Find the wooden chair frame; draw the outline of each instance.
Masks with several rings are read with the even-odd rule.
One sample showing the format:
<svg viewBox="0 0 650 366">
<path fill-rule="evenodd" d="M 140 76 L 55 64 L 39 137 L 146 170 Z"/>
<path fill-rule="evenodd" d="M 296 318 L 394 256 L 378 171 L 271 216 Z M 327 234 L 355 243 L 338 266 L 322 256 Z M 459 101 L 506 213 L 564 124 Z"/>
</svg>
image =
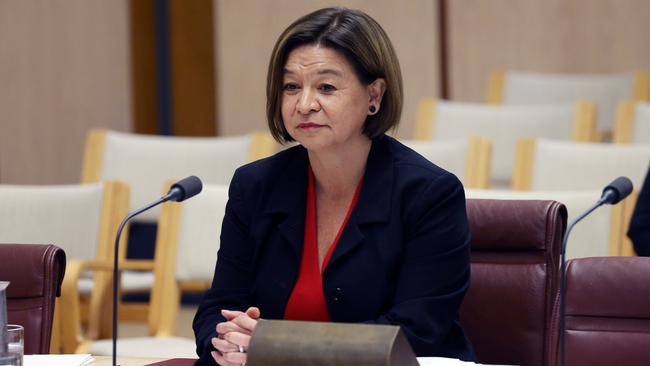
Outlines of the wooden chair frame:
<svg viewBox="0 0 650 366">
<path fill-rule="evenodd" d="M 182 291 L 207 291 L 212 284 L 208 282 L 191 281 L 183 282 L 176 280 L 176 265 L 180 225 L 180 220 L 183 204 L 175 202 L 167 202 L 162 205 L 157 232 L 155 253 L 152 270 L 155 274 L 154 284 L 151 291 L 150 301 L 146 319 L 149 337 L 167 337 L 174 336 L 176 332 L 176 322 L 180 308 L 181 296 Z M 75 353 L 87 353 L 96 338 L 83 337 L 77 332 L 77 340 Z M 112 264 L 95 263 L 93 269 L 103 271 L 112 270 Z M 141 269 L 128 264 L 132 261 L 121 261 L 119 270 Z M 165 192 L 171 187 L 174 181 L 170 181 L 165 184 Z M 109 337 L 100 337 L 104 339 Z"/>
<path fill-rule="evenodd" d="M 185 291 L 204 291 L 210 288 L 211 283 L 198 281 L 182 282 L 176 280 L 176 263 L 180 225 L 180 219 L 182 212 L 182 204 L 174 202 L 166 202 L 162 206 L 157 233 L 155 253 L 153 264 L 153 270 L 156 275 L 151 293 L 149 310 L 147 316 L 148 336 L 159 337 L 173 336 L 176 331 L 176 320 L 180 309 L 181 293 Z M 75 353 L 86 353 L 95 339 L 86 339 L 79 343 Z M 174 183 L 170 181 L 165 185 L 168 188 Z M 123 261 L 120 266 L 127 263 Z"/>
<path fill-rule="evenodd" d="M 86 140 L 81 179 L 81 183 L 92 183 L 100 181 L 106 141 L 109 131 L 105 129 L 94 129 L 89 132 Z M 251 145 L 249 153 L 249 161 L 257 160 L 271 155 L 277 148 L 276 143 L 268 133 L 254 132 L 251 136 Z M 149 303 L 125 303 L 119 301 L 119 320 L 134 322 L 148 322 L 150 318 L 150 310 Z M 126 243 L 121 248 L 120 253 L 121 269 L 141 270 L 154 271 L 156 266 L 155 260 L 126 260 Z M 108 312 L 103 312 L 99 333 L 93 331 L 90 335 L 89 339 L 107 338 L 111 336 L 111 319 Z M 86 307 L 82 302 L 81 311 L 81 319 L 84 324 L 93 315 L 86 311 Z M 128 238 L 128 226 L 122 236 Z"/>
<path fill-rule="evenodd" d="M 469 188 L 488 188 L 490 184 L 492 153 L 492 144 L 487 138 L 475 136 L 470 136 L 468 143 L 468 153 L 466 165 L 465 180 L 465 185 Z"/>
<path fill-rule="evenodd" d="M 636 107 L 636 101 L 623 101 L 618 104 L 616 114 L 616 119 L 613 134 L 613 143 L 623 143 L 625 144 L 633 142 L 633 132 L 635 127 Z"/>
<path fill-rule="evenodd" d="M 506 71 L 504 70 L 495 70 L 490 73 L 489 78 L 488 87 L 487 102 L 490 104 L 503 104 L 504 90 L 505 89 Z"/>
<path fill-rule="evenodd" d="M 620 249 L 617 254 L 612 255 L 629 256 L 635 256 L 636 254 L 633 243 L 627 235 L 633 214 L 639 195 L 639 191 L 635 190 L 624 200 L 617 205 L 623 204 L 622 211 L 623 209 L 622 220 L 619 226 L 620 230 L 620 235 L 622 239 Z"/>
</svg>

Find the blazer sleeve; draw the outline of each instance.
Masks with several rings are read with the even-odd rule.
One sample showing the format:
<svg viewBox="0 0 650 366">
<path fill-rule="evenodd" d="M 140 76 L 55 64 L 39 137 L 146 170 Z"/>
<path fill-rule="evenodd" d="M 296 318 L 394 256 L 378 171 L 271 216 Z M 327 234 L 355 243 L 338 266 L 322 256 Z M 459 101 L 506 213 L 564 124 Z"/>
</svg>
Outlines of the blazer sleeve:
<svg viewBox="0 0 650 366">
<path fill-rule="evenodd" d="M 195 365 L 217 365 L 210 354 L 214 349 L 211 343 L 211 339 L 217 336 L 216 325 L 226 320 L 221 314 L 222 309 L 245 311 L 251 305 L 250 292 L 251 275 L 249 269 L 253 250 L 248 243 L 249 229 L 251 218 L 250 213 L 246 208 L 240 183 L 241 175 L 236 172 L 229 187 L 229 196 L 222 225 L 221 242 L 214 276 L 211 288 L 206 292 L 193 321 L 193 329 L 196 337 L 197 353 L 200 359 Z"/>
<path fill-rule="evenodd" d="M 627 235 L 633 243 L 636 253 L 640 256 L 650 256 L 650 169 L 647 174 L 633 213 Z"/>
<path fill-rule="evenodd" d="M 398 275 L 395 297 L 391 308 L 374 322 L 379 323 L 400 325 L 416 353 L 422 356 L 473 357 L 466 353 L 465 339 L 458 323 L 458 315 L 462 300 L 470 282 L 470 235 L 466 212 L 466 205 L 462 184 L 453 174 L 445 173 L 430 183 L 410 201 L 404 221 L 405 229 L 404 254 Z"/>
</svg>

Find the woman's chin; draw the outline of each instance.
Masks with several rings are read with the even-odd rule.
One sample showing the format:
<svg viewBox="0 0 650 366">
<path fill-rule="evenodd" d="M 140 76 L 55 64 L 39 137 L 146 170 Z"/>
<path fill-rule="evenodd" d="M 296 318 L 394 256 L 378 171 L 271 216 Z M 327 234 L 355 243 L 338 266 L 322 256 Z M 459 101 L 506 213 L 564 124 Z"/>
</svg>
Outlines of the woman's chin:
<svg viewBox="0 0 650 366">
<path fill-rule="evenodd" d="M 333 145 L 333 141 L 325 136 L 321 135 L 309 134 L 296 134 L 296 136 L 292 136 L 295 140 L 308 150 L 312 151 L 316 151 L 320 150 L 325 149 Z"/>
<path fill-rule="evenodd" d="M 303 147 L 309 151 L 314 152 L 322 151 L 328 149 L 332 145 L 321 141 L 313 139 L 302 139 L 302 141 L 298 141 Z"/>
</svg>

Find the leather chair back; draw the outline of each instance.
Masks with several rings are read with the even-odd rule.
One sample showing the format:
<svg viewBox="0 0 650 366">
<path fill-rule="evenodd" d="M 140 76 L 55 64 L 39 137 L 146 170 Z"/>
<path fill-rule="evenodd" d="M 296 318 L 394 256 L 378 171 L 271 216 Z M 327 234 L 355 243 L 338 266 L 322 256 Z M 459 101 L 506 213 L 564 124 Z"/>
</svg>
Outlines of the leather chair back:
<svg viewBox="0 0 650 366">
<path fill-rule="evenodd" d="M 569 260 L 567 267 L 565 314 L 565 364 L 573 366 L 588 365 L 592 366 L 607 365 L 649 365 L 650 358 L 650 257 L 599 257 Z"/>
<path fill-rule="evenodd" d="M 558 283 L 559 269 L 559 249 L 566 226 L 567 210 L 561 203 L 551 201 L 467 199 L 467 212 L 472 235 L 471 272 L 471 284 L 461 309 L 461 322 L 474 346 L 478 361 L 482 363 L 511 364 L 530 366 L 549 365 L 557 337 L 554 323 L 553 310 Z"/>
<path fill-rule="evenodd" d="M 54 311 L 55 297 L 60 295 L 60 287 L 63 280 L 65 269 L 65 254 L 62 249 L 54 245 L 8 244 L 0 244 L 0 280 L 11 282 L 7 290 L 7 301 L 8 323 L 22 325 L 25 330 L 24 348 L 25 354 L 45 354 L 49 353 Z"/>
</svg>

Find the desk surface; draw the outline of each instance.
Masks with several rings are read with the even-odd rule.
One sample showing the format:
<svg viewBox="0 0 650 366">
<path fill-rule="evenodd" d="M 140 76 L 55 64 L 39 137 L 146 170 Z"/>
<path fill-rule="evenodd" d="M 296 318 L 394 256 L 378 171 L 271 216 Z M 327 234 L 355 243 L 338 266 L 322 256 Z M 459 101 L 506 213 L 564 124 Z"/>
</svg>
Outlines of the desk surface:
<svg viewBox="0 0 650 366">
<path fill-rule="evenodd" d="M 418 361 L 421 366 L 470 366 L 468 365 L 479 366 L 482 364 L 477 364 L 470 362 L 464 362 L 459 360 L 453 359 L 434 357 L 419 357 Z M 118 365 L 123 366 L 141 366 L 157 362 L 163 361 L 166 359 L 146 358 L 138 358 L 118 357 L 117 360 Z M 88 366 L 111 366 L 112 360 L 111 356 L 95 356 L 95 361 Z"/>
<path fill-rule="evenodd" d="M 121 366 L 141 366 L 165 360 L 166 359 L 154 358 L 137 358 L 121 357 L 117 357 L 117 364 Z M 112 366 L 112 356 L 93 356 L 95 361 L 88 365 L 91 366 Z"/>
</svg>

